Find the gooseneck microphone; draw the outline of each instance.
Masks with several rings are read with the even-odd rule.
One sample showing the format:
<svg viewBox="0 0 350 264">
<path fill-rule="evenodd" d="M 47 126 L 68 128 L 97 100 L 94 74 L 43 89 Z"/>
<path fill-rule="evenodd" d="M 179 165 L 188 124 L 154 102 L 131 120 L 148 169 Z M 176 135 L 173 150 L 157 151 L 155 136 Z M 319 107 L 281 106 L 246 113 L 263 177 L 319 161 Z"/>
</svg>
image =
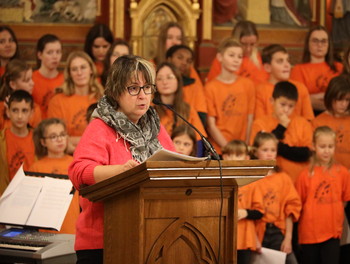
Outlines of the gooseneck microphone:
<svg viewBox="0 0 350 264">
<path fill-rule="evenodd" d="M 200 136 L 204 146 L 207 152 L 213 156 L 213 159 L 218 160 L 220 160 L 220 158 L 218 154 L 212 145 L 204 135 L 194 126 L 178 113 L 170 106 L 161 102 L 159 99 L 155 98 L 154 98 L 152 102 L 156 105 L 159 105 L 164 106 L 174 113 L 174 114 L 180 118 L 187 124 L 197 132 Z"/>
</svg>

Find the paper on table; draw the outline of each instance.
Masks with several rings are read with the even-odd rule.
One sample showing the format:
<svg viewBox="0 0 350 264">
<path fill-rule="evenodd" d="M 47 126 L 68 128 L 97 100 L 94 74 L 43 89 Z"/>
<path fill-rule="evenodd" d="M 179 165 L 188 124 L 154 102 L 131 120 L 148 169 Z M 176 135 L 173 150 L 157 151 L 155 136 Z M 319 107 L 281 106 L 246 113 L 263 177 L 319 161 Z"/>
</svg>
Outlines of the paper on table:
<svg viewBox="0 0 350 264">
<path fill-rule="evenodd" d="M 69 195 L 72 188 L 72 183 L 68 180 L 57 179 L 46 177 L 42 179 L 43 183 L 41 193 L 32 211 L 26 224 L 30 226 L 35 226 L 55 228 L 55 229 L 60 230 L 63 221 L 65 216 L 62 212 L 67 212 L 69 206 L 72 199 L 73 195 Z"/>
<path fill-rule="evenodd" d="M 262 253 L 261 254 L 257 253 L 255 253 L 253 254 L 251 264 L 285 264 L 286 256 L 287 254 L 281 251 L 271 249 L 262 247 L 264 248 L 261 249 Z"/>
<path fill-rule="evenodd" d="M 171 151 L 165 149 L 161 149 L 152 154 L 146 161 L 202 161 L 207 159 L 207 157 L 194 157 L 182 154 L 181 154 Z"/>
<path fill-rule="evenodd" d="M 41 183 L 42 179 L 34 177 L 27 177 L 25 176 L 21 178 L 21 180 L 16 186 L 16 188 L 12 188 L 11 192 L 8 192 L 6 197 L 0 200 L 0 222 L 18 225 L 25 225 L 29 215 L 40 193 L 42 187 Z"/>
</svg>

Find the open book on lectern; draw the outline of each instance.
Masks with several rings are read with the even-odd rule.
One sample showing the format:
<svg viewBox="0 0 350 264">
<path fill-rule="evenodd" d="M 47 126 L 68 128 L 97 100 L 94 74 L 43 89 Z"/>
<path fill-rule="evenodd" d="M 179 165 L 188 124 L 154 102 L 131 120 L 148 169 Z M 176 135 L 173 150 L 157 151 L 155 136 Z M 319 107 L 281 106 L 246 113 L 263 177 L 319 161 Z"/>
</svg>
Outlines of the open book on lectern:
<svg viewBox="0 0 350 264">
<path fill-rule="evenodd" d="M 9 225 L 60 230 L 73 196 L 72 192 L 72 182 L 68 179 L 61 179 L 49 177 L 38 177 L 26 176 L 23 170 L 23 165 L 22 165 L 4 192 L 0 199 L 0 223 Z"/>
</svg>

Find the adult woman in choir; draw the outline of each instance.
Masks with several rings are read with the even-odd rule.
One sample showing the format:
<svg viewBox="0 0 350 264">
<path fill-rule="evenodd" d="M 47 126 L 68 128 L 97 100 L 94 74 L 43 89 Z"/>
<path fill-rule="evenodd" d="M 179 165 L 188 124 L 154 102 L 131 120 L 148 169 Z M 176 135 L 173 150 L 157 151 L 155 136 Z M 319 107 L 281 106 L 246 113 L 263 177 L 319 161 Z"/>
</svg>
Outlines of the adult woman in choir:
<svg viewBox="0 0 350 264">
<path fill-rule="evenodd" d="M 64 120 L 67 126 L 67 131 L 69 136 L 68 141 L 68 153 L 73 153 L 73 152 L 81 137 L 87 125 L 86 116 L 86 110 L 90 105 L 100 99 L 103 93 L 103 88 L 97 79 L 97 75 L 95 65 L 89 56 L 84 51 L 74 51 L 67 57 L 67 65 L 64 71 L 65 79 L 64 83 L 61 88 L 56 90 L 56 93 L 49 102 L 48 107 L 47 116 L 50 118 L 55 117 Z"/>
<path fill-rule="evenodd" d="M 317 115 L 326 110 L 324 103 L 324 95 L 329 82 L 334 77 L 338 75 L 342 72 L 343 66 L 341 63 L 334 61 L 333 50 L 333 43 L 330 36 L 325 27 L 318 25 L 310 29 L 305 38 L 304 50 L 301 64 L 297 64 L 292 70 L 290 79 L 304 83 L 303 84 L 308 88 L 312 105 L 316 116 Z"/>
<path fill-rule="evenodd" d="M 5 67 L 9 61 L 15 58 L 19 58 L 18 42 L 15 34 L 13 30 L 9 27 L 5 25 L 1 25 L 0 28 L 0 78 L 4 73 L 5 71 Z"/>
<path fill-rule="evenodd" d="M 89 31 L 86 37 L 84 46 L 84 50 L 93 60 L 95 64 L 97 70 L 98 76 L 101 76 L 103 69 L 103 62 L 106 56 L 108 50 L 112 44 L 114 39 L 113 34 L 107 25 L 103 24 L 95 24 Z"/>
<path fill-rule="evenodd" d="M 155 88 L 155 72 L 152 64 L 144 59 L 133 55 L 127 55 L 118 58 L 111 67 L 106 86 L 105 95 L 98 103 L 97 109 L 93 112 L 93 118 L 84 133 L 74 153 L 74 159 L 69 169 L 69 176 L 75 187 L 79 190 L 82 186 L 91 185 L 121 173 L 134 167 L 145 160 L 156 151 L 162 148 L 174 150 L 172 142 L 164 127 L 160 125 L 159 117 L 150 105 Z M 103 203 L 93 203 L 81 196 L 80 203 L 82 210 L 77 222 L 75 249 L 77 253 L 77 263 L 103 263 Z"/>
<path fill-rule="evenodd" d="M 243 60 L 239 70 L 238 75 L 249 78 L 257 84 L 268 80 L 268 74 L 263 67 L 261 57 L 258 51 L 258 45 L 259 35 L 255 24 L 250 21 L 244 20 L 238 22 L 234 27 L 231 35 L 242 45 L 243 51 Z M 221 65 L 217 58 L 214 59 L 207 77 L 207 82 L 208 82 L 215 78 L 220 74 L 221 70 Z"/>
</svg>

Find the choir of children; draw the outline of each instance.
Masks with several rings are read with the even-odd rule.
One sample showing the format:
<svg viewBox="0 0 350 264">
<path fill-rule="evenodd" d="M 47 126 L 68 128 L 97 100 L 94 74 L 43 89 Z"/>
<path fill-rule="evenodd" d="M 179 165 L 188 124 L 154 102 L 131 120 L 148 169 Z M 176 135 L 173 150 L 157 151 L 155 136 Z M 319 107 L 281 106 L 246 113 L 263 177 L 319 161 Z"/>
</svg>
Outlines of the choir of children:
<svg viewBox="0 0 350 264">
<path fill-rule="evenodd" d="M 292 246 L 293 223 L 299 220 L 298 236 L 301 247 L 301 263 L 339 263 L 339 240 L 341 236 L 344 217 L 344 202 L 350 201 L 350 130 L 350 47 L 345 54 L 343 64 L 334 61 L 332 41 L 326 29 L 321 26 L 311 28 L 306 37 L 302 63 L 292 67 L 286 47 L 276 44 L 268 45 L 259 53 L 257 48 L 259 35 L 255 25 L 249 21 L 237 22 L 230 38 L 224 39 L 220 44 L 204 87 L 193 65 L 194 52 L 186 43 L 184 31 L 180 24 L 173 22 L 166 23 L 160 31 L 157 52 L 153 61 L 158 67 L 156 79 L 157 91 L 154 96 L 160 101 L 172 107 L 206 135 L 224 160 L 246 160 L 252 158 L 263 160 L 276 159 L 278 166 L 263 179 L 239 188 L 238 203 L 237 247 L 239 264 L 249 264 L 253 252 L 260 252 L 261 247 L 267 247 L 288 253 L 286 263 L 297 263 Z M 58 71 L 62 55 L 62 44 L 56 35 L 45 34 L 38 40 L 36 54 L 38 65 L 34 72 L 24 61 L 18 60 L 18 42 L 13 30 L 7 26 L 0 26 L 0 142 L 0 196 L 21 164 L 28 170 L 38 172 L 66 174 L 75 148 L 88 123 L 94 118 L 93 112 L 106 84 L 109 68 L 117 57 L 132 53 L 131 46 L 124 40 L 115 40 L 111 31 L 106 25 L 98 24 L 91 28 L 86 38 L 84 51 L 74 51 L 68 57 L 64 73 Z M 202 156 L 203 150 L 199 135 L 163 105 L 153 105 L 170 135 L 177 152 L 185 155 Z M 61 232 L 75 234 L 75 222 L 79 212 L 78 197 L 76 192 Z M 253 145 L 250 152 L 248 144 Z"/>
</svg>

